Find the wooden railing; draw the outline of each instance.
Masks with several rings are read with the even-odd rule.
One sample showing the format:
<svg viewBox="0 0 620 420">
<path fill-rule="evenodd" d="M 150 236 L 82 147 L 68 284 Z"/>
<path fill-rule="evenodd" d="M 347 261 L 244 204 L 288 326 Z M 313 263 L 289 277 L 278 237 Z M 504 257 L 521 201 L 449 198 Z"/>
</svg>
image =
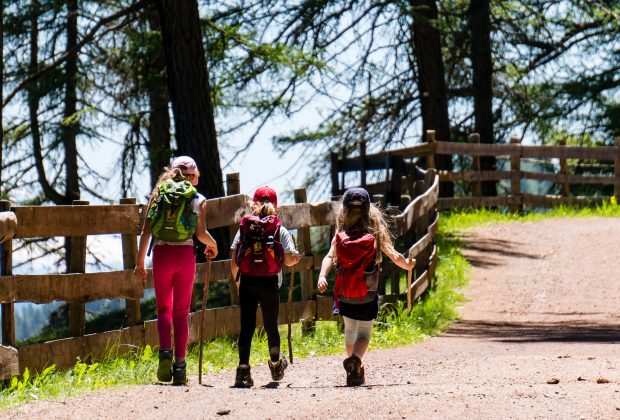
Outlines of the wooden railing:
<svg viewBox="0 0 620 420">
<path fill-rule="evenodd" d="M 83 360 L 97 360 L 114 347 L 120 355 L 137 347 L 158 344 L 156 320 L 142 321 L 139 302 L 145 288 L 153 288 L 152 271 L 148 270 L 146 285 L 133 274 L 137 251 L 137 238 L 143 221 L 145 205 L 135 203 L 135 199 L 124 199 L 119 205 L 88 205 L 84 201 L 72 206 L 12 206 L 4 200 L 0 208 L 0 236 L 7 238 L 1 245 L 0 302 L 2 306 L 2 330 L 3 344 L 0 348 L 0 379 L 4 379 L 28 369 L 38 371 L 53 363 L 59 368 L 71 367 L 79 356 Z M 416 184 L 420 194 L 400 212 L 393 212 L 391 219 L 395 234 L 406 247 L 405 254 L 410 251 L 419 260 L 411 286 L 401 293 L 398 286 L 400 278 L 386 263 L 381 287 L 384 293 L 386 281 L 392 285 L 389 296 L 384 297 L 384 301 L 419 297 L 431 283 L 437 262 L 437 254 L 433 239 L 437 230 L 438 214 L 436 210 L 439 179 L 431 169 Z M 309 227 L 334 225 L 338 202 L 306 203 L 305 188 L 294 191 L 297 203 L 279 206 L 279 214 L 284 227 L 297 230 L 298 244 L 303 253 L 302 261 L 294 268 L 301 278 L 301 300 L 293 303 L 292 322 L 308 322 L 333 319 L 331 297 L 315 296 L 316 268 L 320 267 L 323 255 L 312 255 Z M 48 303 L 56 300 L 69 302 L 69 338 L 16 347 L 14 304 L 18 302 Z M 42 274 L 17 275 L 12 273 L 12 241 L 31 238 L 70 237 L 71 255 L 68 267 L 69 274 Z M 124 270 L 85 273 L 86 237 L 90 235 L 106 235 L 121 234 Z M 127 327 L 109 332 L 85 335 L 85 302 L 103 299 L 126 298 Z M 207 229 L 229 226 L 233 231 L 247 209 L 248 195 L 234 194 L 226 197 L 207 200 Z M 231 291 L 231 305 L 207 310 L 203 326 L 206 338 L 240 334 L 239 308 Z M 211 282 L 232 282 L 230 275 L 230 259 L 211 262 Z M 191 312 L 189 319 L 190 330 L 189 343 L 196 343 L 198 339 L 200 312 Z M 203 285 L 206 263 L 198 263 L 194 283 Z M 229 193 L 238 189 L 238 174 L 229 175 Z M 279 323 L 286 322 L 286 303 L 281 303 Z M 327 249 L 329 242 L 320 246 Z"/>
<path fill-rule="evenodd" d="M 405 148 L 368 154 L 364 145 L 360 145 L 358 155 L 349 158 L 332 152 L 332 194 L 336 196 L 346 190 L 345 174 L 349 172 L 359 172 L 360 184 L 379 196 L 388 206 L 402 207 L 402 200 L 412 193 L 412 172 L 419 162 L 424 161 L 427 168 L 435 168 L 436 155 L 465 155 L 473 157 L 471 168 L 463 168 L 459 171 L 438 171 L 440 182 L 470 182 L 472 195 L 456 197 L 440 197 L 438 205 L 440 209 L 474 207 L 508 207 L 518 212 L 525 207 L 551 207 L 559 204 L 572 205 L 599 204 L 611 196 L 575 196 L 570 193 L 572 184 L 607 186 L 613 186 L 613 195 L 620 201 L 620 138 L 616 138 L 614 146 L 587 147 L 559 145 L 522 145 L 518 137 L 511 138 L 510 144 L 480 144 L 478 134 L 471 134 L 472 143 L 445 142 L 436 140 L 434 131 L 427 131 L 427 143 Z M 580 162 L 588 161 L 609 162 L 613 169 L 609 175 L 570 173 L 571 159 Z M 549 181 L 560 185 L 560 195 L 536 194 L 521 191 L 521 180 Z M 508 195 L 481 196 L 481 182 L 509 180 L 510 188 Z M 504 158 L 510 161 L 510 169 L 486 171 L 480 169 L 480 156 L 492 156 L 498 159 Z M 554 159 L 553 166 L 558 168 L 557 172 L 538 172 L 523 170 L 522 161 L 533 159 L 551 164 Z M 380 171 L 385 180 L 372 184 L 367 184 L 368 171 Z"/>
</svg>

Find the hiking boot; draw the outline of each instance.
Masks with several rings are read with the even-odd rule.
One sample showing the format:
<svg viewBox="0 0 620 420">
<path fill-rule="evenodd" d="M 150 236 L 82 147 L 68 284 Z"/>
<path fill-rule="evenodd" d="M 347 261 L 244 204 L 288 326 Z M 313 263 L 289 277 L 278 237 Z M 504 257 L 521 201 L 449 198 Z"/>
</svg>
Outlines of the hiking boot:
<svg viewBox="0 0 620 420">
<path fill-rule="evenodd" d="M 283 378 L 285 369 L 288 367 L 288 362 L 284 354 L 281 353 L 278 361 L 274 363 L 270 360 L 268 361 L 268 365 L 270 369 L 273 382 L 274 381 L 279 381 Z"/>
<path fill-rule="evenodd" d="M 172 379 L 172 350 L 163 349 L 165 350 L 159 350 L 159 363 L 157 373 L 157 379 L 161 382 L 170 382 Z"/>
<path fill-rule="evenodd" d="M 360 381 L 360 385 L 364 385 L 365 383 L 365 372 L 364 365 L 362 365 L 361 367 L 360 365 L 359 373 Z"/>
<path fill-rule="evenodd" d="M 235 380 L 234 387 L 241 388 L 248 388 L 253 387 L 254 383 L 251 376 L 250 365 L 240 365 L 237 367 Z"/>
<path fill-rule="evenodd" d="M 181 362 L 175 362 L 172 369 L 173 385 L 187 385 L 188 381 L 187 382 L 186 367 L 186 360 Z"/>
<path fill-rule="evenodd" d="M 348 386 L 358 386 L 362 384 L 364 380 L 361 360 L 358 356 L 352 355 L 344 360 L 343 363 L 344 368 L 347 374 L 346 382 Z"/>
</svg>

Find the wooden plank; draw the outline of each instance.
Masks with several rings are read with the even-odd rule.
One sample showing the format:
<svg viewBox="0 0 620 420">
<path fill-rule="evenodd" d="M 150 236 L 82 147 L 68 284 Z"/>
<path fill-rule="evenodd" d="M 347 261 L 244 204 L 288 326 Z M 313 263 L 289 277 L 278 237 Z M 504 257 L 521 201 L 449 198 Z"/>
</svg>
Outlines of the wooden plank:
<svg viewBox="0 0 620 420">
<path fill-rule="evenodd" d="M 438 228 L 438 223 L 439 217 L 437 216 L 432 224 L 429 226 L 426 234 L 414 244 L 412 245 L 406 253 L 408 255 L 410 252 L 415 257 L 423 250 L 428 247 L 428 245 L 432 243 L 437 232 Z"/>
<path fill-rule="evenodd" d="M 473 197 L 469 196 L 467 197 L 461 197 L 439 198 L 438 203 L 439 210 L 454 208 L 469 208 L 492 207 L 496 207 L 510 205 L 516 200 L 520 199 L 510 196 L 480 197 Z"/>
<path fill-rule="evenodd" d="M 613 160 L 620 157 L 620 148 L 613 146 L 599 146 L 593 147 L 571 146 L 556 146 L 522 145 L 522 158 L 539 158 L 548 159 L 552 158 L 565 159 L 602 160 Z"/>
<path fill-rule="evenodd" d="M 17 217 L 18 225 L 15 236 L 17 238 L 48 237 L 62 236 L 69 237 L 104 234 L 128 233 L 139 234 L 141 230 L 143 205 L 103 205 L 81 206 L 66 205 L 68 206 L 18 206 L 13 208 Z"/>
<path fill-rule="evenodd" d="M 238 224 L 243 216 L 250 211 L 249 204 L 252 198 L 243 194 L 238 194 L 229 196 L 206 200 L 206 227 L 209 229 L 233 225 L 234 224 Z"/>
<path fill-rule="evenodd" d="M 394 234 L 398 237 L 403 235 L 413 227 L 415 220 L 428 213 L 431 208 L 435 207 L 438 203 L 438 195 L 439 177 L 436 176 L 434 181 L 430 188 L 423 194 L 417 197 L 405 208 L 401 214 L 393 218 L 394 224 Z"/>
<path fill-rule="evenodd" d="M 143 289 L 142 280 L 135 276 L 132 269 L 119 271 L 88 273 L 37 275 L 12 275 L 0 277 L 0 302 L 23 302 L 48 303 L 57 300 L 69 302 L 83 302 L 102 299 L 122 298 L 137 299 L 142 297 Z"/>
<path fill-rule="evenodd" d="M 432 251 L 429 261 L 429 266 L 427 270 L 426 270 L 417 277 L 415 282 L 411 285 L 412 295 L 412 299 L 415 301 L 427 290 L 430 285 L 435 272 L 436 267 L 438 259 L 436 252 L 436 248 L 434 245 Z"/>
<path fill-rule="evenodd" d="M 453 155 L 453 154 L 477 156 L 501 156 L 515 154 L 520 146 L 516 146 L 511 144 L 482 144 L 460 143 L 453 142 L 437 141 L 436 144 L 436 154 Z"/>
<path fill-rule="evenodd" d="M 441 182 L 448 181 L 465 181 L 469 182 L 480 181 L 498 181 L 511 178 L 511 171 L 502 171 L 498 170 L 494 171 L 478 171 L 449 172 L 445 171 L 437 171 Z"/>
<path fill-rule="evenodd" d="M 229 196 L 240 194 L 240 175 L 237 171 L 236 173 L 230 173 L 226 174 L 226 195 Z M 231 305 L 235 305 L 239 304 L 239 296 L 236 283 L 231 276 L 229 279 L 229 296 Z M 236 223 L 228 227 L 229 236 L 228 251 L 239 228 L 239 227 Z M 225 252 L 225 249 L 220 251 Z"/>
<path fill-rule="evenodd" d="M 318 203 L 304 203 L 279 206 L 278 214 L 282 224 L 288 229 L 295 229 L 314 226 L 327 226 L 335 224 L 336 215 L 340 204 L 336 201 Z"/>
<path fill-rule="evenodd" d="M 17 218 L 14 212 L 6 210 L 0 210 L 0 242 L 13 238 L 16 232 L 17 228 Z M 10 208 L 10 202 L 7 203 L 6 207 Z"/>
<path fill-rule="evenodd" d="M 134 351 L 138 348 L 144 347 L 144 325 L 137 325 L 127 328 L 101 333 L 69 338 L 42 343 L 32 344 L 20 347 L 18 353 L 20 374 L 27 368 L 32 372 L 39 372 L 54 363 L 57 369 L 66 369 L 74 366 L 78 357 L 82 360 L 91 361 L 102 360 L 107 354 L 122 355 Z"/>
<path fill-rule="evenodd" d="M 561 183 L 564 185 L 572 184 L 605 185 L 614 185 L 620 182 L 620 176 L 608 176 L 586 175 L 555 173 L 543 173 L 522 171 L 521 175 L 523 179 L 528 179 L 544 181 L 548 181 L 556 183 Z M 568 195 L 567 189 L 563 185 L 563 195 Z"/>
<path fill-rule="evenodd" d="M 342 172 L 361 171 L 363 167 L 367 170 L 381 170 L 385 168 L 385 162 L 386 156 L 399 156 L 404 159 L 408 158 L 423 157 L 430 155 L 433 151 L 433 145 L 428 143 L 422 143 L 417 145 L 400 149 L 386 150 L 369 154 L 365 154 L 365 166 L 363 165 L 360 157 L 347 158 L 339 161 L 340 166 L 338 171 Z"/>
<path fill-rule="evenodd" d="M 13 347 L 0 345 L 0 380 L 5 380 L 20 374 L 19 365 L 18 350 Z"/>
</svg>

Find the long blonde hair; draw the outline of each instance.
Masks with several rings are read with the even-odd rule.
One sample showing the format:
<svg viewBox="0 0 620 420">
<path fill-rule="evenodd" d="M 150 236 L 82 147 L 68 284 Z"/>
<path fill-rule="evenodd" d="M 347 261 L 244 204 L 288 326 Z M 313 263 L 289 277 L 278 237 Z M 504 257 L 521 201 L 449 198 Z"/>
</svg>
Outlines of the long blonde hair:
<svg viewBox="0 0 620 420">
<path fill-rule="evenodd" d="M 164 168 L 149 197 L 151 200 L 157 198 L 159 194 L 159 186 L 168 179 L 172 179 L 177 181 L 184 180 L 191 182 L 195 176 L 194 174 L 188 175 L 184 175 L 181 169 L 177 167 L 164 167 Z"/>
<path fill-rule="evenodd" d="M 250 204 L 251 209 L 253 214 L 262 218 L 276 213 L 275 207 L 272 203 L 268 202 L 256 202 L 252 201 Z"/>
<path fill-rule="evenodd" d="M 336 233 L 344 231 L 348 232 L 353 231 L 362 231 L 372 234 L 375 238 L 377 249 L 375 260 L 378 265 L 382 260 L 382 251 L 383 247 L 395 252 L 393 245 L 393 239 L 383 213 L 377 206 L 372 203 L 367 208 L 350 208 L 345 206 L 341 200 L 341 204 L 336 217 Z"/>
</svg>

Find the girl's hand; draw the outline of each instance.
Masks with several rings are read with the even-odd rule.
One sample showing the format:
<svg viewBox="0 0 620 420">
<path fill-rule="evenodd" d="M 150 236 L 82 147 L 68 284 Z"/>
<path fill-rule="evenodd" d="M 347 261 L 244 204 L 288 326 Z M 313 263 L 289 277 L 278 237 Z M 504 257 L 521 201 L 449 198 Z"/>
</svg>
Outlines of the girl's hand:
<svg viewBox="0 0 620 420">
<path fill-rule="evenodd" d="M 138 263 L 135 268 L 133 273 L 143 280 L 143 284 L 146 284 L 146 281 L 147 273 L 143 263 L 142 264 Z"/>
<path fill-rule="evenodd" d="M 206 246 L 204 252 L 208 259 L 212 259 L 216 257 L 218 253 L 218 251 L 217 247 L 211 246 Z"/>
<path fill-rule="evenodd" d="M 317 287 L 320 293 L 322 293 L 326 291 L 328 286 L 328 284 L 327 280 L 325 276 L 320 276 L 317 285 Z"/>
<path fill-rule="evenodd" d="M 409 270 L 410 270 L 414 268 L 416 264 L 416 260 L 414 257 L 410 255 L 408 259 L 406 259 L 406 263 L 408 268 L 406 269 Z"/>
</svg>

